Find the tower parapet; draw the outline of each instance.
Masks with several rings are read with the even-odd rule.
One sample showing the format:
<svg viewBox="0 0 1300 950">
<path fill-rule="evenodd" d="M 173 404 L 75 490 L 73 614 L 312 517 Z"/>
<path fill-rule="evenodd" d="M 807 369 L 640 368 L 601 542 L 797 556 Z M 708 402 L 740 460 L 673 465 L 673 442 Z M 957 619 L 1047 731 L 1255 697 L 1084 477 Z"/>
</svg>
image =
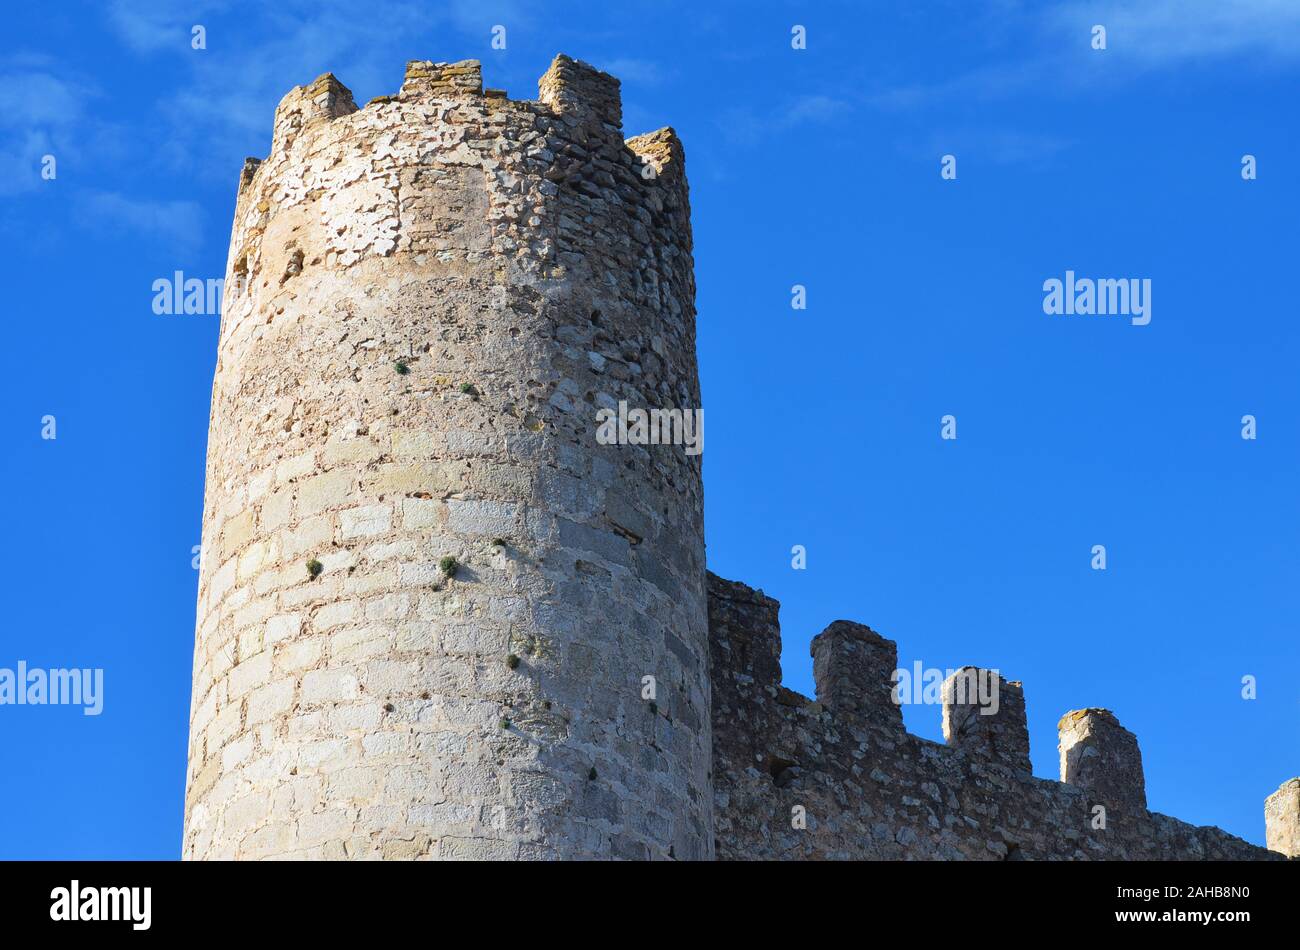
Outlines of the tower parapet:
<svg viewBox="0 0 1300 950">
<path fill-rule="evenodd" d="M 409 100 L 424 99 L 449 99 L 483 95 L 481 63 L 475 60 L 467 60 L 455 63 L 436 63 L 429 61 L 412 61 L 407 63 L 404 80 L 398 98 Z"/>
<path fill-rule="evenodd" d="M 299 133 L 311 126 L 353 113 L 357 110 L 352 94 L 332 73 L 325 73 L 308 85 L 296 87 L 284 96 L 276 110 L 273 125 L 272 152 L 287 150 Z"/>
<path fill-rule="evenodd" d="M 1126 808 L 1145 809 L 1147 804 L 1141 755 L 1136 736 L 1122 726 L 1111 711 L 1099 707 L 1067 712 L 1058 723 L 1061 782 L 1092 791 L 1104 804 Z"/>
<path fill-rule="evenodd" d="M 1020 682 L 1008 682 L 996 671 L 968 666 L 956 671 L 944 681 L 942 688 L 942 729 L 946 742 L 950 745 L 1007 765 L 1015 770 L 1030 772 L 1029 738 L 1023 689 Z"/>
<path fill-rule="evenodd" d="M 811 641 L 810 651 L 813 658 L 817 700 L 834 712 L 867 719 L 880 724 L 902 727 L 901 706 L 894 700 L 892 674 L 897 668 L 897 651 L 895 643 L 884 638 L 866 626 L 838 619 Z"/>
<path fill-rule="evenodd" d="M 619 80 L 583 62 L 560 54 L 539 81 L 539 99 L 575 126 L 585 126 L 589 130 L 603 129 L 612 134 L 620 134 L 622 127 L 621 93 Z"/>
</svg>

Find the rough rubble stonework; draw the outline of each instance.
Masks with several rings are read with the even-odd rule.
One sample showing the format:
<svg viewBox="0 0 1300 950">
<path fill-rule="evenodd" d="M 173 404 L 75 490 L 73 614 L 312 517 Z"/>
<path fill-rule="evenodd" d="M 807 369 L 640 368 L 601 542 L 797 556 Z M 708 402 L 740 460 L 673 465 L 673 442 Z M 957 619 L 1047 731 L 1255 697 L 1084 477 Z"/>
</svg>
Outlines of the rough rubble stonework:
<svg viewBox="0 0 1300 950">
<path fill-rule="evenodd" d="M 682 148 L 671 128 L 623 141 L 617 79 L 561 56 L 541 80 L 539 101 L 513 101 L 482 87 L 478 63 L 410 63 L 401 92 L 357 109 L 349 92 L 330 74 L 289 93 L 277 109 L 270 158 L 247 163 L 240 180 L 212 401 L 183 853 L 186 858 L 473 858 L 594 857 L 707 859 L 713 855 L 709 694 L 700 458 L 594 441 L 598 407 L 699 407 L 691 236 Z M 642 700 L 642 677 L 656 677 L 657 701 Z"/>
<path fill-rule="evenodd" d="M 1219 831 L 1146 812 L 1137 742 L 1107 710 L 1081 710 L 1062 719 L 1063 784 L 1030 776 L 1022 689 L 999 679 L 1000 715 L 984 717 L 956 679 L 944 684 L 946 746 L 908 735 L 890 693 L 895 645 L 864 626 L 839 620 L 813 641 L 817 702 L 781 687 L 776 601 L 705 573 L 700 461 L 677 446 L 598 445 L 597 409 L 699 407 L 691 233 L 683 151 L 671 128 L 624 141 L 618 80 L 561 55 L 539 82 L 538 101 L 515 101 L 482 86 L 479 63 L 410 62 L 400 93 L 358 106 L 332 74 L 289 92 L 276 112 L 270 157 L 247 161 L 239 180 L 210 422 L 183 847 L 184 858 L 976 858 L 1278 857 Z M 1287 783 L 1267 803 L 1269 848 L 1300 854 L 1300 782 Z M 1091 830 L 1095 805 L 1106 803 L 1107 830 Z"/>
<path fill-rule="evenodd" d="M 1266 830 L 1266 844 L 1269 849 L 1296 857 L 1300 857 L 1300 778 L 1294 778 L 1285 782 L 1265 802 Z"/>
<path fill-rule="evenodd" d="M 778 602 L 753 589 L 709 574 L 709 603 L 713 685 L 715 821 L 718 859 L 848 859 L 1103 860 L 1272 859 L 1300 855 L 1300 779 L 1287 782 L 1267 803 L 1268 851 L 1213 827 L 1197 827 L 1147 810 L 1137 741 L 1106 709 L 1069 712 L 1061 722 L 1062 783 L 1030 774 L 1024 696 L 1019 684 L 1000 680 L 998 714 L 972 718 L 968 700 L 960 704 L 951 677 L 943 686 L 946 745 L 906 733 L 888 674 L 898 667 L 895 644 L 863 626 L 837 620 L 812 642 L 817 701 L 781 686 Z M 1105 808 L 1105 828 L 1095 827 L 1097 805 Z M 806 827 L 794 827 L 799 808 Z"/>
</svg>

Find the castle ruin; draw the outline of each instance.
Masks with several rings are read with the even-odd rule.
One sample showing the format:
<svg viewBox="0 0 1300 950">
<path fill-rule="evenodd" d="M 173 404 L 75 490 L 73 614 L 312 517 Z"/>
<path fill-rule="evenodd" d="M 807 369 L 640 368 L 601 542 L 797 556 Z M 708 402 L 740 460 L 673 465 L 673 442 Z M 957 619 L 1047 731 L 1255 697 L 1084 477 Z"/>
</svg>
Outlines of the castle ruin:
<svg viewBox="0 0 1300 950">
<path fill-rule="evenodd" d="M 895 645 L 864 627 L 838 620 L 815 640 L 816 702 L 781 687 L 775 601 L 706 573 L 700 458 L 674 445 L 602 445 L 595 437 L 595 413 L 620 405 L 691 412 L 699 407 L 692 244 L 683 148 L 671 128 L 624 140 L 618 80 L 561 55 L 540 80 L 537 101 L 517 101 L 482 86 L 479 63 L 410 62 L 400 92 L 360 107 L 332 74 L 289 92 L 276 111 L 270 157 L 247 162 L 239 181 L 212 398 L 195 653 L 183 850 L 184 858 L 633 858 L 1261 858 L 1300 854 L 1300 781 L 1287 782 L 1267 803 L 1269 850 L 1147 811 L 1137 741 L 1104 709 L 1069 713 L 1061 722 L 1062 783 L 1032 777 L 1020 684 L 1001 682 L 999 713 L 987 717 L 956 690 L 945 691 L 945 746 L 908 735 L 889 692 Z"/>
</svg>

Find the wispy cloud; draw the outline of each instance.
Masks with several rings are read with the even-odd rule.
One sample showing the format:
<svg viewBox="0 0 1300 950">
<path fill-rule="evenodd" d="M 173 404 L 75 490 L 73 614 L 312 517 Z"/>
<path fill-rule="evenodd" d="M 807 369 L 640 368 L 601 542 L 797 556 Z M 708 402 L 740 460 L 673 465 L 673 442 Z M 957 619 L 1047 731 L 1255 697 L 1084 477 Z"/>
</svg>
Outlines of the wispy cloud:
<svg viewBox="0 0 1300 950">
<path fill-rule="evenodd" d="M 791 102 L 779 117 L 779 121 L 785 128 L 809 122 L 819 122 L 830 121 L 841 117 L 850 110 L 849 104 L 844 100 L 824 95 L 816 94 L 798 97 Z"/>
<path fill-rule="evenodd" d="M 966 101 L 985 101 L 1010 95 L 1042 84 L 1047 70 L 1056 70 L 1053 61 L 1045 59 L 1036 61 L 997 64 L 968 70 L 943 80 L 888 87 L 865 95 L 867 105 L 890 111 L 907 111 L 957 100 Z"/>
<path fill-rule="evenodd" d="M 1151 69 L 1167 70 L 1213 60 L 1267 61 L 1276 64 L 1300 64 L 1300 0 L 1069 0 L 1065 3 L 1023 6 L 1014 0 L 1004 0 L 1008 15 L 996 32 L 1000 46 L 988 52 L 992 61 L 932 82 L 889 86 L 865 94 L 869 106 L 889 111 L 909 111 L 956 102 L 988 102 L 1038 90 L 1071 96 L 1101 83 L 1119 85 Z M 1107 50 L 1095 52 L 1090 46 L 1094 24 L 1107 28 Z M 1021 24 L 1014 32 L 1006 22 Z"/>
<path fill-rule="evenodd" d="M 618 57 L 593 63 L 598 68 L 614 76 L 624 83 L 637 83 L 647 85 L 658 85 L 670 78 L 672 72 L 661 63 L 641 58 Z"/>
<path fill-rule="evenodd" d="M 794 97 L 780 104 L 775 110 L 761 113 L 747 107 L 737 107 L 724 112 L 719 119 L 719 125 L 727 136 L 740 145 L 754 145 L 773 134 L 786 132 L 804 126 L 828 122 L 842 117 L 853 110 L 848 100 L 817 94 Z"/>
<path fill-rule="evenodd" d="M 190 50 L 192 26 L 204 24 L 206 16 L 224 10 L 229 4 L 215 0 L 198 0 L 182 5 L 164 0 L 113 0 L 106 6 L 106 13 L 111 29 L 135 52 L 146 53 L 169 49 L 181 52 Z"/>
<path fill-rule="evenodd" d="M 199 205 L 192 201 L 159 201 L 131 198 L 115 192 L 95 192 L 84 196 L 79 203 L 82 222 L 103 233 L 151 238 L 188 250 L 201 246 L 203 235 L 204 214 Z"/>
<path fill-rule="evenodd" d="M 939 132 L 931 132 L 915 140 L 904 142 L 899 150 L 918 161 L 937 162 L 939 155 L 955 154 L 965 161 L 971 160 L 998 165 L 1033 165 L 1042 163 L 1074 145 L 1072 140 L 1060 136 L 1021 129 L 999 127 L 959 125 Z"/>
<path fill-rule="evenodd" d="M 1057 154 L 1074 144 L 1070 140 L 1052 135 L 1012 129 L 983 129 L 969 134 L 966 147 L 976 154 L 984 153 L 992 162 L 999 164 L 1016 164 L 1037 162 Z"/>
<path fill-rule="evenodd" d="M 1117 58 L 1155 66 L 1169 66 L 1189 60 L 1262 56 L 1282 60 L 1300 60 L 1300 3 L 1295 0 L 1143 0 L 1134 3 L 1117 0 L 1093 0 L 1089 2 L 1068 2 L 1045 13 L 1046 22 L 1059 33 L 1069 32 L 1085 39 L 1092 24 L 1106 26 L 1109 52 Z"/>
<path fill-rule="evenodd" d="M 46 57 L 31 52 L 8 57 L 0 62 L 0 195 L 12 195 L 35 188 L 40 182 L 41 162 L 44 155 L 53 154 L 58 161 L 78 152 L 80 142 L 100 131 L 99 123 L 87 119 L 87 110 L 96 93 L 90 86 L 71 78 L 57 75 Z"/>
<path fill-rule="evenodd" d="M 0 122 L 10 127 L 36 125 L 65 126 L 77 121 L 82 117 L 87 102 L 92 95 L 89 89 L 73 81 L 38 70 L 5 73 L 0 84 Z"/>
<path fill-rule="evenodd" d="M 341 0 L 287 0 L 250 8 L 238 43 L 230 43 L 223 16 L 236 12 L 221 0 L 210 0 L 180 9 L 162 0 L 113 0 L 107 13 L 110 26 L 128 47 L 140 54 L 174 54 L 188 67 L 188 76 L 157 105 L 166 122 L 166 135 L 156 153 L 173 169 L 210 176 L 234 176 L 244 156 L 264 154 L 269 145 L 274 108 L 295 83 L 305 83 L 330 70 L 356 92 L 360 103 L 373 94 L 395 91 L 401 81 L 401 63 L 409 57 L 409 40 L 439 25 L 480 32 L 485 50 L 494 24 L 522 25 L 528 21 L 514 2 L 456 0 L 436 8 L 409 0 L 373 0 L 362 10 Z M 206 50 L 190 50 L 189 37 L 192 24 L 206 25 Z"/>
<path fill-rule="evenodd" d="M 41 161 L 43 156 L 57 151 L 48 132 L 38 129 L 26 129 L 4 135 L 4 142 L 0 146 L 0 196 L 10 196 L 34 188 L 40 179 Z"/>
</svg>

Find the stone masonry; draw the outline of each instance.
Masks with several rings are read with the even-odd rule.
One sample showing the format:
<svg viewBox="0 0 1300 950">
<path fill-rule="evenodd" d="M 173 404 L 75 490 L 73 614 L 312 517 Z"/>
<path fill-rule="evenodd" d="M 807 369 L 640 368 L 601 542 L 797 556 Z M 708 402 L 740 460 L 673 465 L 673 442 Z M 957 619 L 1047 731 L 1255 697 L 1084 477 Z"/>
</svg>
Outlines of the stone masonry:
<svg viewBox="0 0 1300 950">
<path fill-rule="evenodd" d="M 707 859 L 836 858 L 1274 858 L 1300 855 L 1300 779 L 1286 783 L 1266 804 L 1269 851 L 1147 811 L 1137 740 L 1105 709 L 1074 711 L 1061 720 L 1062 783 L 1032 777 L 1022 686 L 968 667 L 943 684 L 945 745 L 908 735 L 891 691 L 895 644 L 862 625 L 837 620 L 813 641 L 816 702 L 782 687 L 776 601 L 705 571 L 701 461 L 678 445 L 599 444 L 599 409 L 698 409 L 692 241 L 683 148 L 671 128 L 624 140 L 618 80 L 559 55 L 528 102 L 483 87 L 479 63 L 410 62 L 400 91 L 360 107 L 332 74 L 289 92 L 277 108 L 269 158 L 247 160 L 239 181 L 211 406 L 183 845 L 184 858 Z M 999 688 L 997 715 L 982 712 L 979 679 Z"/>
<path fill-rule="evenodd" d="M 212 398 L 183 852 L 185 858 L 711 858 L 713 851 L 707 627 L 700 460 L 670 446 L 599 445 L 594 438 L 599 407 L 699 407 L 690 222 L 682 148 L 671 128 L 624 141 L 618 80 L 561 55 L 541 80 L 538 101 L 514 101 L 482 87 L 478 63 L 410 63 L 400 92 L 360 108 L 331 74 L 290 92 L 277 109 L 270 157 L 247 162 L 239 186 Z M 645 677 L 654 677 L 655 699 L 644 699 Z"/>
<path fill-rule="evenodd" d="M 719 859 L 974 859 L 979 860 L 1084 859 L 1272 859 L 1300 855 L 1300 778 L 1285 783 L 1266 805 L 1269 851 L 1212 827 L 1197 827 L 1147 810 L 1137 739 L 1106 709 L 1069 712 L 1060 722 L 1061 783 L 1032 776 L 1022 685 L 1000 679 L 996 714 L 986 715 L 973 708 L 973 689 L 959 694 L 955 685 L 966 674 L 998 675 L 966 667 L 942 684 L 945 745 L 906 733 L 889 676 L 897 667 L 896 644 L 860 625 L 838 620 L 812 641 L 816 702 L 780 685 L 779 603 L 745 586 L 708 575 L 713 691 L 716 854 Z"/>
</svg>

